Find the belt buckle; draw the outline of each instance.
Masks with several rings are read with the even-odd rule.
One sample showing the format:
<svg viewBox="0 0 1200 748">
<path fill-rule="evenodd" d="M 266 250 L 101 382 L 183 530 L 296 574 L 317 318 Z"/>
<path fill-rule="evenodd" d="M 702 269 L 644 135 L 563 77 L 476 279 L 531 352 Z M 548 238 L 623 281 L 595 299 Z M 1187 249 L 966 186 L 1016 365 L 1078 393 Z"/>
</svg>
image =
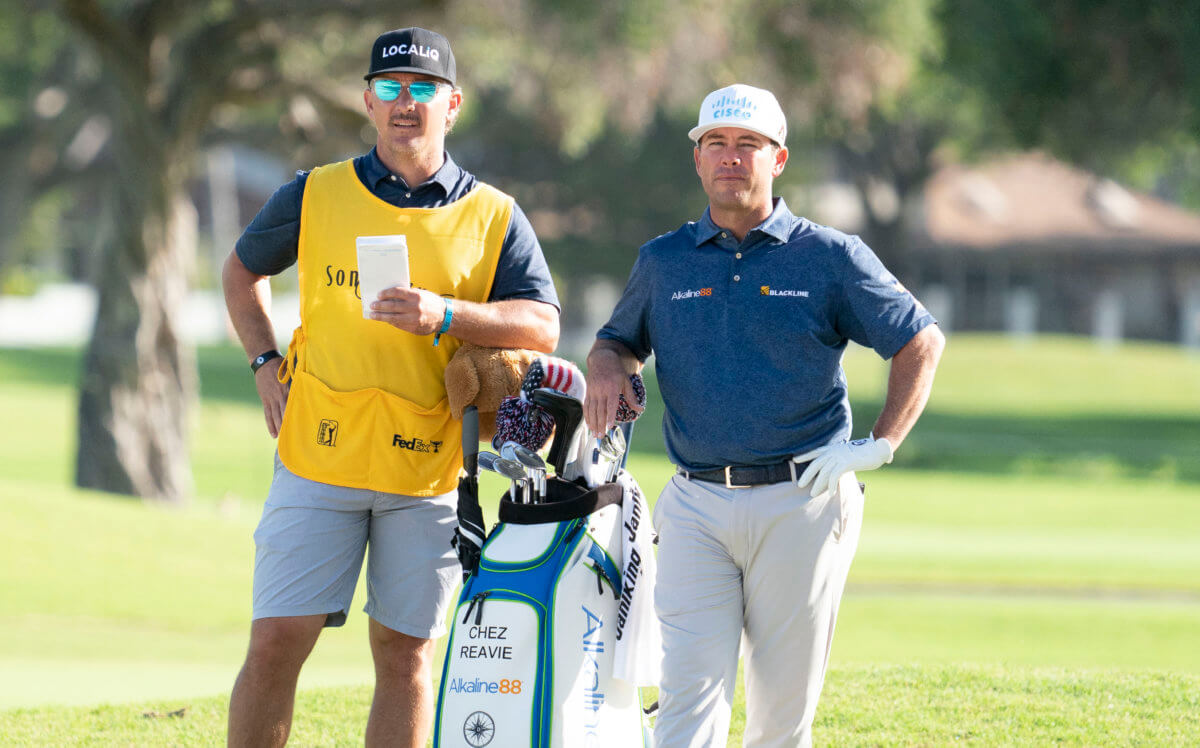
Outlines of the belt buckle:
<svg viewBox="0 0 1200 748">
<path fill-rule="evenodd" d="M 743 489 L 752 487 L 752 484 L 734 485 L 731 480 L 731 471 L 733 466 L 727 466 L 724 468 L 725 478 L 725 487 L 732 489 Z"/>
</svg>

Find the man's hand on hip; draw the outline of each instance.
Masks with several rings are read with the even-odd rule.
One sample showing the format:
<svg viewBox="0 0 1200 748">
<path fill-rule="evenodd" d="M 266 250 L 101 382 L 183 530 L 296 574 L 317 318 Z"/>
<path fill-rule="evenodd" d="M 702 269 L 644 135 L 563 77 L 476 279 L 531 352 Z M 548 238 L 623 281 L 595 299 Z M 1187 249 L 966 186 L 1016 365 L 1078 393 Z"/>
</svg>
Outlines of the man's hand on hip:
<svg viewBox="0 0 1200 748">
<path fill-rule="evenodd" d="M 278 381 L 278 372 L 285 359 L 277 358 L 262 365 L 254 374 L 255 385 L 263 405 L 265 418 L 269 433 L 273 438 L 277 438 L 281 427 L 290 385 Z"/>
<path fill-rule="evenodd" d="M 417 335 L 431 335 L 442 327 L 446 306 L 444 298 L 427 290 L 408 287 L 394 287 L 382 290 L 376 301 L 371 303 L 371 319 L 387 323 L 399 329 Z"/>
<path fill-rule="evenodd" d="M 893 447 L 887 439 L 874 437 L 828 445 L 794 457 L 793 461 L 799 463 L 812 461 L 797 480 L 798 487 L 813 483 L 809 494 L 816 497 L 836 490 L 841 477 L 848 472 L 876 469 L 892 461 L 894 453 Z"/>
</svg>

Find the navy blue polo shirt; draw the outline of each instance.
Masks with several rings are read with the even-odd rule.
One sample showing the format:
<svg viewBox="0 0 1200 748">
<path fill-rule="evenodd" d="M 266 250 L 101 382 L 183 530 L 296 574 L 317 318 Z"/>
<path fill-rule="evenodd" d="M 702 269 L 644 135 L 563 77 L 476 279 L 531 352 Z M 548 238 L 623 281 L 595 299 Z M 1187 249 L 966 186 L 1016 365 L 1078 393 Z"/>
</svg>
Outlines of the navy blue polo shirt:
<svg viewBox="0 0 1200 748">
<path fill-rule="evenodd" d="M 653 352 L 658 381 L 666 409 L 663 428 L 670 460 L 688 471 L 726 466 L 771 464 L 851 435 L 851 417 L 841 357 L 849 339 L 873 349 L 886 360 L 900 350 L 917 332 L 936 321 L 897 280 L 860 239 L 794 216 L 778 197 L 771 215 L 741 241 L 713 223 L 709 213 L 643 245 L 621 300 L 597 337 L 621 342 L 643 361 Z"/>
<path fill-rule="evenodd" d="M 297 262 L 302 198 L 308 173 L 300 170 L 294 180 L 282 186 L 271 196 L 240 237 L 235 248 L 238 257 L 249 270 L 260 275 L 276 275 Z M 489 300 L 529 299 L 559 306 L 555 288 L 539 243 L 531 225 L 519 206 L 515 204 L 501 250 Z M 379 158 L 374 147 L 370 152 L 354 159 L 353 164 L 358 178 L 373 194 L 391 204 L 403 208 L 433 208 L 448 205 L 464 197 L 475 187 L 477 180 L 473 175 L 459 167 L 446 152 L 444 163 L 432 177 L 415 188 L 410 188 L 399 175 L 392 174 Z"/>
</svg>

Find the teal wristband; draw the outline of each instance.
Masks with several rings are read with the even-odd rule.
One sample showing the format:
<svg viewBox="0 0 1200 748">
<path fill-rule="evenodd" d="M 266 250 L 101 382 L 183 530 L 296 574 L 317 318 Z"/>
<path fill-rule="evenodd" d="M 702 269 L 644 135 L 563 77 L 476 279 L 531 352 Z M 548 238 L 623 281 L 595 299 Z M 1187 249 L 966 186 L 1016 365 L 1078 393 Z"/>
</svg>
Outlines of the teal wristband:
<svg viewBox="0 0 1200 748">
<path fill-rule="evenodd" d="M 443 321 L 441 328 L 435 335 L 433 345 L 438 346 L 441 335 L 447 332 L 451 326 L 453 315 L 453 308 L 451 299 L 444 297 L 445 309 Z"/>
</svg>

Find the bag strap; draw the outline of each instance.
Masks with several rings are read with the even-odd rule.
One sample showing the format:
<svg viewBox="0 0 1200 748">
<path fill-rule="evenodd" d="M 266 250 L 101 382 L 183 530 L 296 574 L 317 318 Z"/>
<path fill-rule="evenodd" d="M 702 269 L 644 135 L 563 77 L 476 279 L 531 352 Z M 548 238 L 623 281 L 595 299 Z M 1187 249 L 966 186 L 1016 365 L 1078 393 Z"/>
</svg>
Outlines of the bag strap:
<svg viewBox="0 0 1200 748">
<path fill-rule="evenodd" d="M 475 406 L 468 406 L 463 413 L 463 434 L 464 476 L 459 480 L 458 489 L 457 516 L 458 524 L 450 543 L 456 551 L 463 573 L 464 583 L 478 567 L 482 546 L 486 537 L 486 530 L 478 495 L 478 460 L 479 426 L 478 413 Z"/>
</svg>

